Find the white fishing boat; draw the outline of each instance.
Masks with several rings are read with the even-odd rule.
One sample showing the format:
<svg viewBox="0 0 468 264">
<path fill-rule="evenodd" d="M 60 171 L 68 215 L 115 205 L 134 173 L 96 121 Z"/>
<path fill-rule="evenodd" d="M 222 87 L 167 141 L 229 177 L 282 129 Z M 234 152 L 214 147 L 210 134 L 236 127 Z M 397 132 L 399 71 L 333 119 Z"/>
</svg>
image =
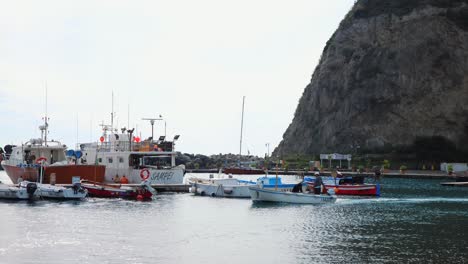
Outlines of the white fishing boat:
<svg viewBox="0 0 468 264">
<path fill-rule="evenodd" d="M 38 197 L 38 188 L 37 184 L 33 182 L 24 181 L 17 185 L 9 185 L 1 183 L 0 184 L 0 198 L 3 199 L 24 200 L 33 199 Z"/>
<path fill-rule="evenodd" d="M 73 176 L 80 176 L 84 179 L 91 179 L 101 181 L 103 180 L 105 167 L 101 165 L 91 164 L 78 164 L 66 155 L 67 146 L 56 140 L 48 140 L 47 137 L 49 133 L 48 122 L 46 121 L 39 128 L 41 132 L 41 138 L 31 139 L 25 143 L 18 146 L 8 146 L 10 150 L 0 164 L 5 170 L 10 179 L 14 184 L 18 183 L 20 179 L 33 182 L 39 182 L 39 167 L 42 166 L 44 174 L 42 180 L 44 183 L 71 184 Z M 43 119 L 48 120 L 47 116 Z"/>
<path fill-rule="evenodd" d="M 158 140 L 154 140 L 153 127 L 156 120 L 163 120 L 160 118 L 145 118 L 142 120 L 149 120 L 152 127 L 152 133 L 150 138 L 141 141 L 140 137 L 133 135 L 135 129 L 120 128 L 121 132 L 113 126 L 113 110 L 112 108 L 111 121 L 111 125 L 102 125 L 103 134 L 100 138 L 98 142 L 79 144 L 79 148 L 83 153 L 80 163 L 105 165 L 105 172 L 104 183 L 111 183 L 138 184 L 145 180 L 149 185 L 159 184 L 182 184 L 185 172 L 185 165 L 176 165 L 176 153 L 174 149 L 175 143 L 178 139 L 180 135 L 175 135 L 171 141 L 166 140 L 166 135 L 160 136 Z M 125 181 L 120 180 L 125 177 Z"/>
<path fill-rule="evenodd" d="M 153 140 L 152 137 L 147 140 L 140 142 L 138 137 L 132 137 L 133 131 L 122 129 L 124 132 L 120 134 L 114 133 L 107 134 L 108 130 L 112 131 L 109 127 L 104 127 L 104 134 L 100 139 L 100 143 L 90 143 L 80 144 L 80 148 L 83 153 L 83 157 L 80 162 L 105 165 L 105 171 L 104 182 L 109 183 L 121 182 L 115 179 L 127 178 L 129 184 L 138 184 L 144 181 L 148 181 L 150 185 L 157 184 L 182 184 L 185 171 L 184 165 L 177 166 L 175 161 L 176 153 L 174 150 L 174 141 L 178 139 L 178 135 L 171 141 L 166 141 L 164 135 L 158 140 Z M 126 133 L 124 131 L 131 131 Z"/>
<path fill-rule="evenodd" d="M 280 177 L 270 177 L 266 176 L 258 178 L 256 182 L 252 181 L 247 181 L 234 178 L 213 178 L 207 179 L 193 178 L 189 179 L 189 182 L 192 186 L 190 190 L 193 194 L 204 196 L 240 198 L 251 198 L 249 188 L 258 184 L 266 188 L 271 189 L 276 188 L 282 191 L 291 191 L 295 184 L 283 184 Z"/>
<path fill-rule="evenodd" d="M 337 200 L 335 195 L 323 194 L 320 195 L 308 193 L 301 193 L 286 192 L 278 190 L 270 189 L 265 189 L 257 186 L 249 187 L 251 198 L 254 202 L 258 201 L 267 202 L 293 203 L 296 204 L 316 204 L 333 203 Z"/>
</svg>

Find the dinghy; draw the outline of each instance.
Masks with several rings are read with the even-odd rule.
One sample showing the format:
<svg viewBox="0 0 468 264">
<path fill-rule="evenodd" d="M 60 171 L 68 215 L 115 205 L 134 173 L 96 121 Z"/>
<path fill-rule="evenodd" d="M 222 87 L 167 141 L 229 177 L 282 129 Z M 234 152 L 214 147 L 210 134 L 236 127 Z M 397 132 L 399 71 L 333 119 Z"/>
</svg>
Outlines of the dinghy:
<svg viewBox="0 0 468 264">
<path fill-rule="evenodd" d="M 87 189 L 82 188 L 79 175 L 72 177 L 72 187 L 58 186 L 54 184 L 45 184 L 41 182 L 43 182 L 44 172 L 43 163 L 40 163 L 40 173 L 39 171 L 40 179 L 39 177 L 40 182 L 37 184 L 38 190 L 37 194 L 42 198 L 49 199 L 70 200 L 84 199 L 87 195 Z"/>
<path fill-rule="evenodd" d="M 38 184 L 38 195 L 43 198 L 50 199 L 68 200 L 71 199 L 84 199 L 88 194 L 87 190 L 82 187 L 80 183 L 75 183 L 70 187 L 57 186 L 49 184 Z"/>
<path fill-rule="evenodd" d="M 27 181 L 24 181 L 17 185 L 9 185 L 1 183 L 0 184 L 0 198 L 5 199 L 23 200 L 34 199 L 38 197 L 37 192 L 38 187 L 36 183 Z"/>
</svg>

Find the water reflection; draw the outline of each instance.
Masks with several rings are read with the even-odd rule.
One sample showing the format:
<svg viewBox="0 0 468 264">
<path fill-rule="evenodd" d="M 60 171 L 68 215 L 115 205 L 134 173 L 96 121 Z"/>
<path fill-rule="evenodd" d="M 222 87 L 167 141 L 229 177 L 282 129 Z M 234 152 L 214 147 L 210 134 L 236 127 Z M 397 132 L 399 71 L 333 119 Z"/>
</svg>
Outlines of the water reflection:
<svg viewBox="0 0 468 264">
<path fill-rule="evenodd" d="M 149 202 L 142 202 L 113 199 L 89 198 L 83 201 L 40 201 L 0 202 L 0 234 L 0 263 L 18 263 L 18 259 L 26 263 L 202 263 L 371 263 L 402 263 L 441 262 L 458 263 L 468 261 L 466 230 L 468 218 L 468 198 L 465 189 L 448 189 L 431 180 L 384 179 L 383 195 L 379 198 L 367 197 L 340 197 L 335 204 L 312 205 L 277 204 L 273 203 L 254 203 L 247 199 L 224 199 L 194 196 L 190 194 L 164 194 Z"/>
</svg>

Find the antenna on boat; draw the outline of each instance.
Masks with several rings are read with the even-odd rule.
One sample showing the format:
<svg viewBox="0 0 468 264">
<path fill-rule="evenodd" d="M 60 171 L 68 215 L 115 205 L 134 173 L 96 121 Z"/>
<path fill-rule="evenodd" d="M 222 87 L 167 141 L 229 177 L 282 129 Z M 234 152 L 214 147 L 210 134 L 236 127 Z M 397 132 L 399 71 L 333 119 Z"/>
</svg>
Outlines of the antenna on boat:
<svg viewBox="0 0 468 264">
<path fill-rule="evenodd" d="M 111 130 L 109 125 L 105 125 L 103 120 L 99 126 L 101 126 L 103 131 L 103 136 L 106 137 L 107 137 L 107 132 L 110 128 L 112 134 L 112 128 Z"/>
<path fill-rule="evenodd" d="M 154 139 L 154 124 L 156 120 L 164 120 L 161 118 L 142 118 L 142 120 L 149 120 L 151 125 L 152 131 L 151 137 L 151 141 L 155 140 Z"/>
<path fill-rule="evenodd" d="M 78 148 L 79 144 L 79 117 L 77 112 L 76 121 L 76 145 Z"/>
<path fill-rule="evenodd" d="M 89 130 L 90 134 L 89 133 L 90 138 L 89 141 L 92 142 L 92 128 L 93 124 L 92 126 L 93 120 L 91 116 L 90 121 L 90 132 Z"/>
<path fill-rule="evenodd" d="M 241 161 L 242 145 L 243 129 L 244 110 L 245 98 L 245 96 L 243 96 L 242 111 L 241 120 L 241 124 L 240 139 L 240 143 L 239 160 L 239 167 L 241 167 Z"/>
<path fill-rule="evenodd" d="M 114 94 L 112 90 L 112 106 L 111 110 L 112 108 L 111 117 L 111 133 L 113 133 L 113 128 L 114 112 Z"/>
<path fill-rule="evenodd" d="M 45 117 L 43 117 L 44 123 L 44 125 L 39 127 L 39 128 L 41 131 L 41 140 L 43 137 L 45 146 L 47 146 L 47 142 L 48 126 L 48 122 L 49 118 L 47 116 L 47 88 L 47 81 L 45 81 Z"/>
</svg>

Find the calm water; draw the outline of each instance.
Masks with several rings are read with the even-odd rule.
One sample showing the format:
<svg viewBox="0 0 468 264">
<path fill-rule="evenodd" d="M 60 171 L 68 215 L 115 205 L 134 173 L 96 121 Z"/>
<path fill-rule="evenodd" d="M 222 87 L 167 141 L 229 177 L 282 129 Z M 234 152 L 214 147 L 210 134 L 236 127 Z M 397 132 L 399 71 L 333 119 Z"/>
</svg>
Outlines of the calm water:
<svg viewBox="0 0 468 264">
<path fill-rule="evenodd" d="M 189 194 L 161 194 L 153 202 L 136 202 L 119 200 L 91 199 L 79 202 L 0 202 L 0 263 L 283 263 L 459 263 L 468 262 L 468 188 L 441 187 L 438 180 L 385 179 L 381 198 L 339 199 L 336 204 L 315 206 L 311 205 L 291 205 L 253 204 L 249 199 L 225 199 L 193 196 Z M 0 180 L 7 178 L 4 172 L 0 172 Z"/>
</svg>

